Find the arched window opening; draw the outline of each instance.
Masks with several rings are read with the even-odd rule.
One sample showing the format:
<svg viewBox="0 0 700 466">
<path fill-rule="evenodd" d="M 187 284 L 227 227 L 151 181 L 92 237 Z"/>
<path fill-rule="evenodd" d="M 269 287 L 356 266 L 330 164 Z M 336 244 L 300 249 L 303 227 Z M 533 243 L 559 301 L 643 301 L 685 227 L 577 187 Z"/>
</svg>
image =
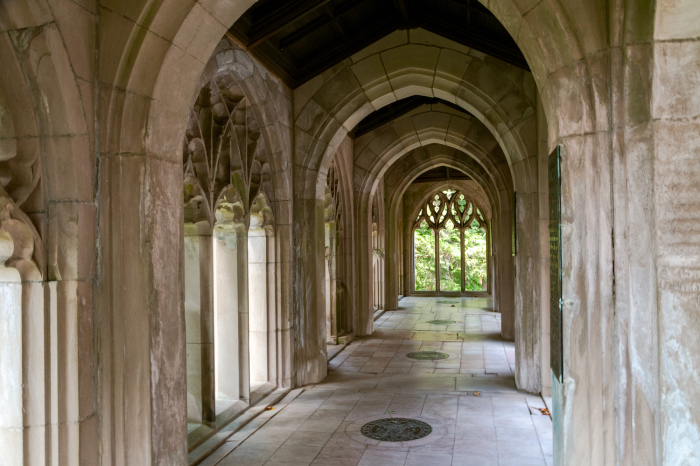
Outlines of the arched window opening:
<svg viewBox="0 0 700 466">
<path fill-rule="evenodd" d="M 459 293 L 487 290 L 488 281 L 487 235 L 488 226 L 480 210 L 472 200 L 462 192 L 447 189 L 433 193 L 420 209 L 413 226 L 414 292 Z"/>
<path fill-rule="evenodd" d="M 273 325 L 275 321 L 275 290 L 274 243 L 275 239 L 272 218 L 272 211 L 264 194 L 260 193 L 251 209 L 250 224 L 248 232 L 248 258 L 249 308 L 250 388 L 253 393 L 271 380 L 271 367 L 274 362 L 273 357 L 274 329 Z"/>
<path fill-rule="evenodd" d="M 461 250 L 460 232 L 451 220 L 448 220 L 439 234 L 440 268 L 440 289 L 444 291 L 461 291 L 461 283 L 462 269 L 460 248 Z"/>
<path fill-rule="evenodd" d="M 342 203 L 338 186 L 339 181 L 337 171 L 333 162 L 328 171 L 325 193 L 324 209 L 325 267 L 325 292 L 327 343 L 334 345 L 338 343 L 338 338 L 342 333 L 342 308 L 343 299 L 341 282 L 339 278 L 344 267 L 343 263 L 342 244 L 340 240 L 341 230 L 341 223 Z"/>
<path fill-rule="evenodd" d="M 240 242 L 245 239 L 245 227 L 243 221 L 245 210 L 241 198 L 233 188 L 225 190 L 216 210 L 216 223 L 214 229 L 214 295 L 215 379 L 217 412 L 227 409 L 240 399 L 241 389 L 240 367 L 239 308 L 239 287 L 246 274 L 240 270 L 245 264 L 245 256 L 241 253 Z"/>
<path fill-rule="evenodd" d="M 207 260 L 211 257 L 209 248 L 211 237 L 207 235 L 201 236 L 193 224 L 193 228 L 186 229 L 184 241 L 184 302 L 186 325 L 187 388 L 187 417 L 189 430 L 194 430 L 204 423 L 211 422 L 213 415 L 212 399 L 207 393 L 206 367 L 209 362 L 207 356 L 207 348 L 211 342 L 207 341 L 206 329 L 210 315 L 210 310 L 205 306 L 208 302 L 207 293 L 211 288 L 211 281 L 212 274 L 207 269 Z"/>
<path fill-rule="evenodd" d="M 465 287 L 465 291 L 482 291 L 487 290 L 488 279 L 487 278 L 487 232 L 485 227 L 485 223 L 480 223 L 475 218 L 464 232 L 464 246 L 465 270 L 466 274 Z M 478 215 L 481 215 L 477 208 Z"/>
<path fill-rule="evenodd" d="M 371 239 L 372 245 L 372 295 L 374 312 L 385 309 L 385 261 L 384 238 L 384 229 L 382 212 L 381 208 L 383 203 L 383 190 L 381 185 L 373 197 L 372 204 L 372 235 Z"/>
<path fill-rule="evenodd" d="M 214 278 L 210 207 L 193 174 L 186 172 L 184 188 L 185 194 L 185 218 L 183 246 L 184 250 L 184 304 L 186 324 L 187 406 L 188 431 L 191 432 L 215 422 L 215 402 L 213 382 L 209 376 L 214 362 L 213 341 L 211 329 L 213 328 L 213 282 Z"/>
<path fill-rule="evenodd" d="M 216 75 L 202 87 L 190 113 L 183 146 L 184 196 L 184 275 L 186 326 L 188 437 L 191 449 L 213 434 L 227 422 L 275 388 L 277 381 L 277 342 L 273 334 L 278 327 L 275 266 L 276 256 L 273 216 L 268 194 L 272 192 L 266 148 L 255 112 L 236 77 L 224 72 Z"/>
<path fill-rule="evenodd" d="M 435 269 L 435 233 L 433 229 L 429 227 L 428 222 L 424 221 L 414 231 L 414 247 L 415 269 L 415 291 L 435 291 L 436 276 Z"/>
</svg>

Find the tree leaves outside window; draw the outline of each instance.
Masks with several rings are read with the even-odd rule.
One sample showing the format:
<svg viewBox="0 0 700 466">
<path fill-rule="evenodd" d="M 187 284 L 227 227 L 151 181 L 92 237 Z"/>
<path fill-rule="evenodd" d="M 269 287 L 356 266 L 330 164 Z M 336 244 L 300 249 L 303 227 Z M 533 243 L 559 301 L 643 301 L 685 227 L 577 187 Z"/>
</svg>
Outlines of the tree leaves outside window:
<svg viewBox="0 0 700 466">
<path fill-rule="evenodd" d="M 487 278 L 486 236 L 488 226 L 475 202 L 463 193 L 449 189 L 433 193 L 420 211 L 414 225 L 414 267 L 416 291 L 436 291 L 438 276 L 440 281 L 439 291 L 482 291 L 486 289 Z M 439 256 L 438 271 L 436 275 L 436 252 Z M 464 274 L 464 289 L 462 290 L 462 274 Z M 464 260 L 464 271 L 462 267 L 462 256 Z"/>
</svg>

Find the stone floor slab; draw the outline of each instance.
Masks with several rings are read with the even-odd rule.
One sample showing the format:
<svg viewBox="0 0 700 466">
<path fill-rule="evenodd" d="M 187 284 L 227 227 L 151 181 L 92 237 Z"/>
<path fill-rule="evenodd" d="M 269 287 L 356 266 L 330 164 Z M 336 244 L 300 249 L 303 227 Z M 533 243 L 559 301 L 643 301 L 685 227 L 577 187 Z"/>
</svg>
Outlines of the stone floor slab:
<svg viewBox="0 0 700 466">
<path fill-rule="evenodd" d="M 272 417 L 255 424 L 235 443 L 224 445 L 205 460 L 207 466 L 376 466 L 523 466 L 552 464 L 552 419 L 539 410 L 545 406 L 541 398 L 517 390 L 514 381 L 514 346 L 500 338 L 500 315 L 491 311 L 489 300 L 482 298 L 403 298 L 398 311 L 386 312 L 376 321 L 377 329 L 372 335 L 350 342 L 329 364 L 329 374 L 321 383 L 304 387 L 301 395 L 283 407 Z M 362 436 L 360 427 L 369 420 L 394 416 L 423 420 L 431 425 L 433 432 L 422 439 L 408 442 L 381 442 Z M 405 356 L 415 351 L 436 351 L 448 353 L 450 358 L 440 361 L 414 361 Z M 456 323 L 446 326 L 427 324 L 428 320 L 452 320 Z"/>
</svg>

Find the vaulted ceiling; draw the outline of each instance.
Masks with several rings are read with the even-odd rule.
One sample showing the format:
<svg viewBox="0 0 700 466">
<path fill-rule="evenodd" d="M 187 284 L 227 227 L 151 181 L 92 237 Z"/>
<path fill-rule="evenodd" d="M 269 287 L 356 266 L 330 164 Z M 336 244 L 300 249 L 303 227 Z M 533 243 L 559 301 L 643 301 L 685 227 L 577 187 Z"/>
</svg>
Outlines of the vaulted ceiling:
<svg viewBox="0 0 700 466">
<path fill-rule="evenodd" d="M 251 8 L 228 31 L 266 66 L 293 89 L 385 36 L 397 30 L 421 28 L 500 59 L 522 68 L 528 69 L 525 59 L 510 35 L 498 20 L 476 0 L 260 0 Z"/>
<path fill-rule="evenodd" d="M 359 137 L 376 129 L 386 124 L 423 105 L 431 105 L 442 104 L 447 106 L 466 115 L 470 115 L 467 111 L 457 105 L 441 99 L 417 95 L 398 100 L 385 106 L 380 109 L 375 111 L 359 122 L 349 134 L 353 138 Z"/>
</svg>

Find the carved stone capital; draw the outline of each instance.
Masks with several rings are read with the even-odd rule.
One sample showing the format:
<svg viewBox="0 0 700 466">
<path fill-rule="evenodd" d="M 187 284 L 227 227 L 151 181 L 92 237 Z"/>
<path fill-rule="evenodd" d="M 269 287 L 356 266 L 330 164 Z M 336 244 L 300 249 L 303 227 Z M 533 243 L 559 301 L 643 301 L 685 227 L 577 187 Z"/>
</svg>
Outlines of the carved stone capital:
<svg viewBox="0 0 700 466">
<path fill-rule="evenodd" d="M 7 267 L 12 267 L 19 272 L 22 281 L 40 281 L 42 277 L 37 262 L 33 259 L 38 236 L 33 226 L 26 215 L 18 207 L 6 191 L 0 186 L 0 261 Z"/>
</svg>

